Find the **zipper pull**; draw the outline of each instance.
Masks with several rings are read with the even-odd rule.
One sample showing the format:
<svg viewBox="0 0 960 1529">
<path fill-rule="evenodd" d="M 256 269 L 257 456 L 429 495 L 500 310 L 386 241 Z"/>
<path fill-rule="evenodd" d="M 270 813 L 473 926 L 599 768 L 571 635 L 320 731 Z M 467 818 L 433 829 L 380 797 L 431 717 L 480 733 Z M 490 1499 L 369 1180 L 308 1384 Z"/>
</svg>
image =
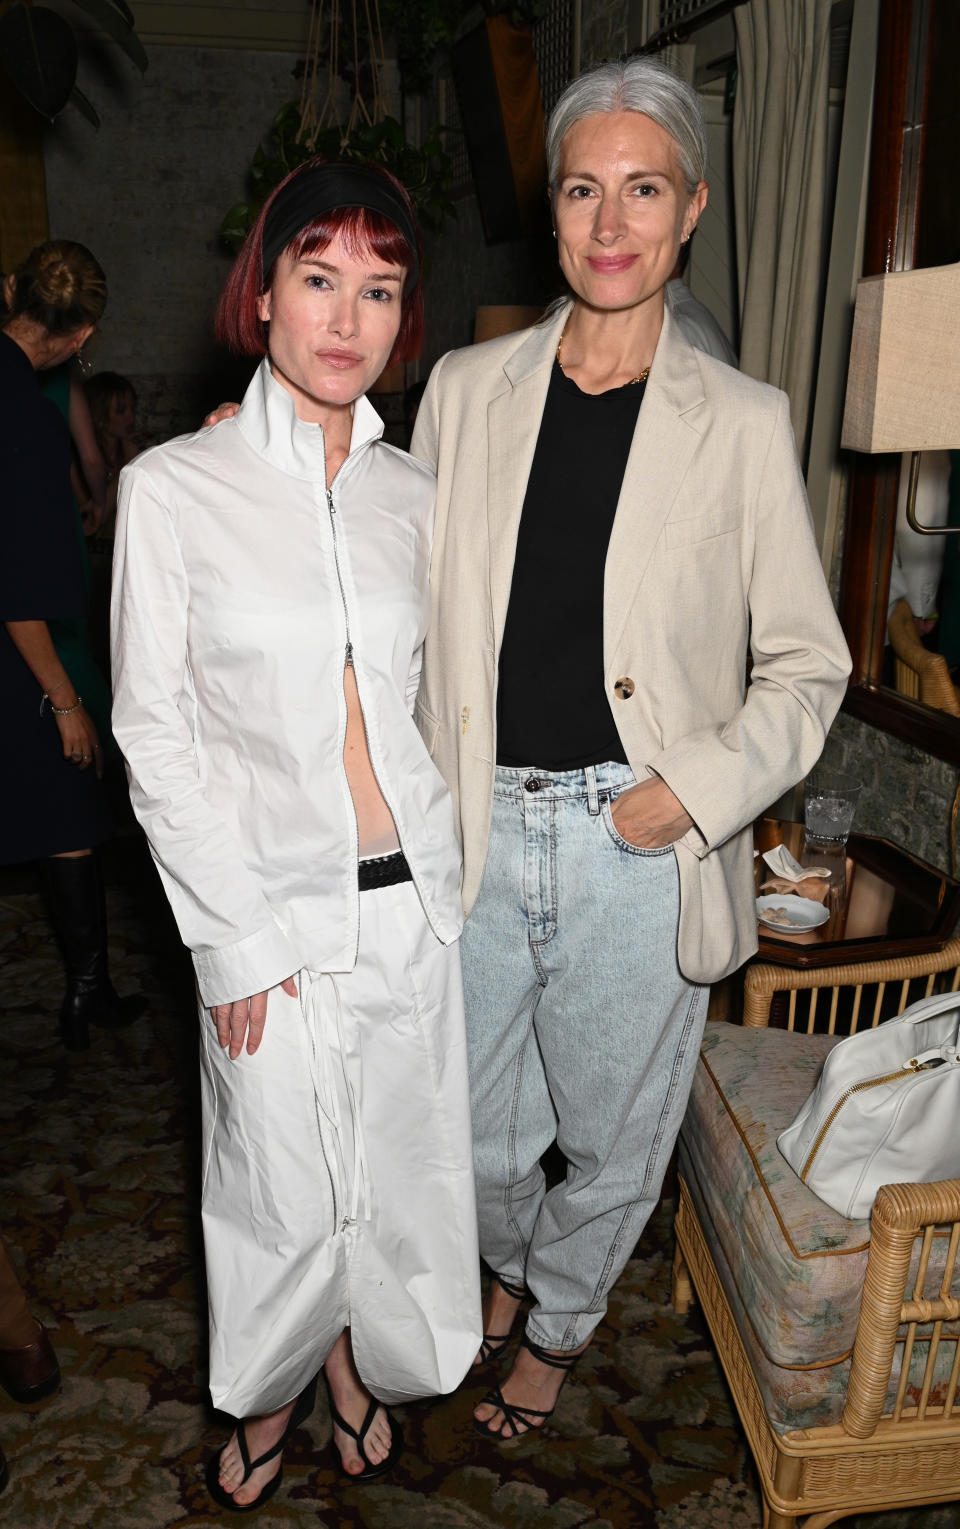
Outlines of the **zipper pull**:
<svg viewBox="0 0 960 1529">
<path fill-rule="evenodd" d="M 902 1065 L 905 1071 L 917 1072 L 932 1069 L 944 1065 L 946 1059 L 939 1050 L 935 1049 L 905 1061 Z"/>
<path fill-rule="evenodd" d="M 332 489 L 328 488 L 326 490 L 326 494 L 329 510 L 331 514 L 336 514 L 332 491 Z"/>
<path fill-rule="evenodd" d="M 345 652 L 345 663 L 352 666 L 353 662 L 353 647 L 352 643 L 349 639 L 346 643 Z"/>
</svg>

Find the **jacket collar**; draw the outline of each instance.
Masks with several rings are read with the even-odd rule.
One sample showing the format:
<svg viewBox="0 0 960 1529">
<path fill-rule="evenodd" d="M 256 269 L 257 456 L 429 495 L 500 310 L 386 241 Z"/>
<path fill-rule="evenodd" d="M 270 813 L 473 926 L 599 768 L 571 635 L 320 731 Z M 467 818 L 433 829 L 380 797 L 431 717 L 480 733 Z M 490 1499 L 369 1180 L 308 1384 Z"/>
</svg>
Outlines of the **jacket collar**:
<svg viewBox="0 0 960 1529">
<path fill-rule="evenodd" d="M 680 416 L 704 401 L 702 378 L 695 351 L 676 324 L 665 300 L 663 323 L 647 385 L 644 405 L 651 394 L 657 395 L 666 408 Z M 552 367 L 560 338 L 573 306 L 572 300 L 564 304 L 550 320 L 527 331 L 522 343 L 505 360 L 503 369 L 511 385 L 516 387 L 543 367 Z"/>
<path fill-rule="evenodd" d="M 322 426 L 301 421 L 297 416 L 293 397 L 273 376 L 268 358 L 264 357 L 250 383 L 236 417 L 237 426 L 251 448 L 280 470 L 295 477 L 313 480 L 324 467 L 324 443 Z M 353 404 L 353 418 L 349 458 L 382 436 L 384 423 L 364 395 Z"/>
<path fill-rule="evenodd" d="M 504 362 L 504 371 L 511 385 L 517 386 L 544 366 L 551 367 L 563 330 L 573 306 L 572 300 L 565 303 L 549 320 L 541 322 L 526 332 L 523 341 Z"/>
</svg>

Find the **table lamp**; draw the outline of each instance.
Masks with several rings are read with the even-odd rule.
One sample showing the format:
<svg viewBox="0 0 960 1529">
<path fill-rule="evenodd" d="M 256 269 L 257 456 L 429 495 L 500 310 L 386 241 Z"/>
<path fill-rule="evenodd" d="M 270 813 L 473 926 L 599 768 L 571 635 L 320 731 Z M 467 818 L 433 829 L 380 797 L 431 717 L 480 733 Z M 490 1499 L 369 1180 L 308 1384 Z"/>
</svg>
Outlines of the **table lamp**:
<svg viewBox="0 0 960 1529">
<path fill-rule="evenodd" d="M 917 521 L 915 510 L 920 452 L 960 447 L 960 267 L 960 263 L 866 277 L 858 283 L 841 443 L 843 447 L 868 453 L 912 453 L 906 512 L 911 529 L 923 535 L 958 534 L 960 527 L 929 527 Z"/>
</svg>

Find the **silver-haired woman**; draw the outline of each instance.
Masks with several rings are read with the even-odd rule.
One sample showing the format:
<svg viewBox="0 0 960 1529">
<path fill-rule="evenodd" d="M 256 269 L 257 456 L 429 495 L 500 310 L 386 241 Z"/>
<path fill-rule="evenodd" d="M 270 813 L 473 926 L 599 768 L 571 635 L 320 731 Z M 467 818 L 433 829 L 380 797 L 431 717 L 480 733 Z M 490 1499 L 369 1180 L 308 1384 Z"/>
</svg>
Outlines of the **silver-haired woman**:
<svg viewBox="0 0 960 1529">
<path fill-rule="evenodd" d="M 704 129 L 695 92 L 654 61 L 601 65 L 569 86 L 548 124 L 550 190 L 559 259 L 572 296 L 535 328 L 443 357 L 433 372 L 419 415 L 412 450 L 439 474 L 432 571 L 433 611 L 418 705 L 421 731 L 454 796 L 465 859 L 463 956 L 482 1251 L 493 1273 L 478 1364 L 499 1358 L 527 1289 L 534 1300 L 512 1369 L 474 1413 L 480 1431 L 506 1440 L 544 1424 L 571 1363 L 587 1345 L 658 1195 L 697 1059 L 709 986 L 756 951 L 750 823 L 815 762 L 843 693 L 849 658 L 821 573 L 784 395 L 691 348 L 664 310 L 664 286 L 707 201 Z M 567 1160 L 566 1178 L 547 1190 L 539 1159 L 554 1140 Z"/>
</svg>

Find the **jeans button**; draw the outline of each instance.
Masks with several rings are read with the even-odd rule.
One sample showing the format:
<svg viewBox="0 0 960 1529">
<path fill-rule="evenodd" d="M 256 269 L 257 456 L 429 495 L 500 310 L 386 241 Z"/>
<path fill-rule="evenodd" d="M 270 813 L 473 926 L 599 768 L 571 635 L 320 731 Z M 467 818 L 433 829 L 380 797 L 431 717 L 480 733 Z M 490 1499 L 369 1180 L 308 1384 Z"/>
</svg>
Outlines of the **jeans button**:
<svg viewBox="0 0 960 1529">
<path fill-rule="evenodd" d="M 524 789 L 528 792 L 534 793 L 540 791 L 542 783 L 537 777 L 531 776 L 526 779 L 524 783 Z"/>
</svg>

